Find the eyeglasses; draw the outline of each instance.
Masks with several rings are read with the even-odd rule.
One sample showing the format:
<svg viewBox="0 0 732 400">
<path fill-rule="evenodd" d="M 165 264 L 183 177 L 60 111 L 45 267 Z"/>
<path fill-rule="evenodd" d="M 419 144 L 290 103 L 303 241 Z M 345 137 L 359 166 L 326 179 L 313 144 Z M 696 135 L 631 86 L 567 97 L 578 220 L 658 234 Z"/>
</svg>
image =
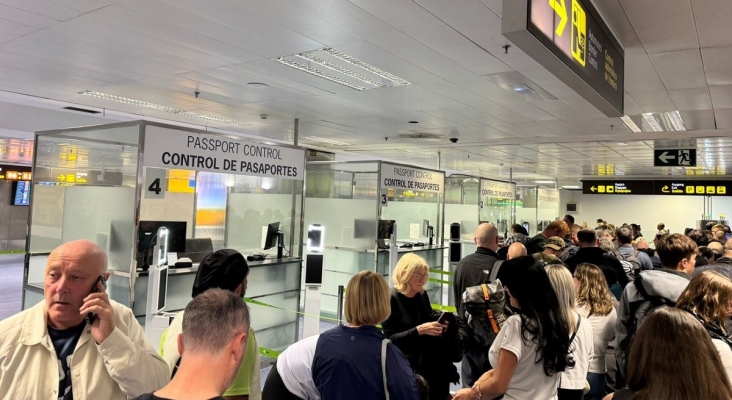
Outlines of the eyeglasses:
<svg viewBox="0 0 732 400">
<path fill-rule="evenodd" d="M 414 277 L 421 281 L 422 280 L 427 280 L 429 276 L 429 273 L 423 274 L 414 273 L 413 276 Z"/>
</svg>

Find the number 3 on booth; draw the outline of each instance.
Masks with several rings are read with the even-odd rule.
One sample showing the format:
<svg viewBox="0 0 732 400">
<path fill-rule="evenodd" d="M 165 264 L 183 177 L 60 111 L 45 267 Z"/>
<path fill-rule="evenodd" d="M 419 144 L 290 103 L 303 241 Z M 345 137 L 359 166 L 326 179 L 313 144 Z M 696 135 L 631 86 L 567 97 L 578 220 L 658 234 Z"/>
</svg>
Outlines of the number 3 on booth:
<svg viewBox="0 0 732 400">
<path fill-rule="evenodd" d="M 388 197 L 387 193 L 382 193 L 380 197 L 380 205 L 383 207 L 387 207 L 388 205 Z"/>
<path fill-rule="evenodd" d="M 144 198 L 148 199 L 163 199 L 165 195 L 166 171 L 165 169 L 153 168 L 147 168 L 145 175 L 145 185 L 146 189 Z"/>
</svg>

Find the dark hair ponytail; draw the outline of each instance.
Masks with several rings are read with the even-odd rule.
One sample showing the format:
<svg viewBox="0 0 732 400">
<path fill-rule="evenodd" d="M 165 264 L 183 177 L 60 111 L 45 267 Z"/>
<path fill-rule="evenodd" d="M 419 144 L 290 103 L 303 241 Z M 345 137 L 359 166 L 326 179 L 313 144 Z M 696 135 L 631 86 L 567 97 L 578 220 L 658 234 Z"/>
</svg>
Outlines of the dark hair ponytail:
<svg viewBox="0 0 732 400">
<path fill-rule="evenodd" d="M 520 303 L 521 334 L 524 343 L 534 342 L 537 346 L 535 363 L 543 362 L 544 373 L 548 376 L 574 366 L 574 362 L 569 355 L 570 349 L 570 329 L 569 324 L 559 307 L 559 303 L 548 276 L 540 263 L 530 256 L 524 256 L 505 262 L 501 269 L 501 279 L 504 286 L 508 287 L 510 294 Z"/>
</svg>

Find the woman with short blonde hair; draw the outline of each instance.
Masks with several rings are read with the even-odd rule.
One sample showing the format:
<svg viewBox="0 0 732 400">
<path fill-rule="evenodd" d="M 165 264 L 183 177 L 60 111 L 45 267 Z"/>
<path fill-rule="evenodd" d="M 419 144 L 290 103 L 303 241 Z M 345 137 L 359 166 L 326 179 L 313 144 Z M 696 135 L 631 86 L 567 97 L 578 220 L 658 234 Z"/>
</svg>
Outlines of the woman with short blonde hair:
<svg viewBox="0 0 732 400">
<path fill-rule="evenodd" d="M 345 307 L 345 314 L 348 326 L 342 325 L 322 333 L 318 338 L 314 353 L 311 370 L 314 383 L 323 399 L 381 400 L 386 398 L 385 385 L 391 399 L 417 400 L 419 395 L 410 365 L 403 354 L 395 345 L 384 342 L 385 338 L 383 334 L 376 326 L 389 316 L 390 312 L 389 288 L 385 279 L 373 271 L 362 271 L 351 278 L 346 288 Z M 385 363 L 386 383 L 382 375 L 382 363 Z"/>
<path fill-rule="evenodd" d="M 460 352 L 457 343 L 457 323 L 452 313 L 444 313 L 442 323 L 438 322 L 441 313 L 433 312 L 430 300 L 424 288 L 428 278 L 429 268 L 425 260 L 413 252 L 401 257 L 392 274 L 395 286 L 391 293 L 391 314 L 382 324 L 384 334 L 401 349 L 409 361 L 413 370 L 425 378 L 429 386 L 429 398 L 433 400 L 443 400 L 448 397 L 450 382 L 457 381 L 459 376 L 453 362 L 460 361 Z"/>
<path fill-rule="evenodd" d="M 676 307 L 688 312 L 698 320 L 707 331 L 719 353 L 720 358 L 731 381 L 732 381 L 732 342 L 728 337 L 729 333 L 725 328 L 725 322 L 732 313 L 732 282 L 726 277 L 714 271 L 707 270 L 695 276 L 676 302 Z"/>
<path fill-rule="evenodd" d="M 590 391 L 585 395 L 584 400 L 600 400 L 604 394 L 607 378 L 606 356 L 608 345 L 615 335 L 615 326 L 617 318 L 617 314 L 613 304 L 614 298 L 610 291 L 603 271 L 597 265 L 586 263 L 578 264 L 573 277 L 577 295 L 577 309 L 580 315 L 588 319 L 592 327 L 593 337 L 593 355 L 590 361 L 587 379 L 590 385 Z"/>
</svg>

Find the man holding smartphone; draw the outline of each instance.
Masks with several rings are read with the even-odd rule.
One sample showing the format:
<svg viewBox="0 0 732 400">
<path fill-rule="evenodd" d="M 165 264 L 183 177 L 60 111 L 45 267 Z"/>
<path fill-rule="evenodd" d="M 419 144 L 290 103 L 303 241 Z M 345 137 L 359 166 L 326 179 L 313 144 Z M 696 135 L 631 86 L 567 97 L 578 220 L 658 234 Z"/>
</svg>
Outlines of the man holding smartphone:
<svg viewBox="0 0 732 400">
<path fill-rule="evenodd" d="M 44 291 L 45 301 L 0 322 L 0 399 L 57 399 L 61 400 L 86 399 L 125 399 L 159 389 L 169 381 L 169 372 L 166 364 L 156 353 L 130 309 L 108 298 L 105 283 L 108 277 L 106 253 L 97 245 L 85 239 L 62 244 L 49 255 L 44 278 Z"/>
</svg>

